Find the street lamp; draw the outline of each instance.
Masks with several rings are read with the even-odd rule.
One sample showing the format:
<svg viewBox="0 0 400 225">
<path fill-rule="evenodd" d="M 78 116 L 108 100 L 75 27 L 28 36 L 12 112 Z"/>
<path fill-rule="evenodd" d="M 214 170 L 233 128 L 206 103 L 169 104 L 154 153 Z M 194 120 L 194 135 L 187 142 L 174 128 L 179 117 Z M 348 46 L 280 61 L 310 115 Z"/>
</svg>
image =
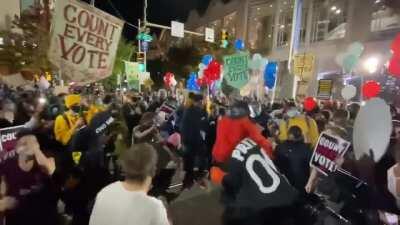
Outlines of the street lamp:
<svg viewBox="0 0 400 225">
<path fill-rule="evenodd" d="M 375 73 L 377 71 L 379 63 L 379 59 L 376 57 L 369 57 L 364 63 L 364 68 L 371 74 Z"/>
</svg>

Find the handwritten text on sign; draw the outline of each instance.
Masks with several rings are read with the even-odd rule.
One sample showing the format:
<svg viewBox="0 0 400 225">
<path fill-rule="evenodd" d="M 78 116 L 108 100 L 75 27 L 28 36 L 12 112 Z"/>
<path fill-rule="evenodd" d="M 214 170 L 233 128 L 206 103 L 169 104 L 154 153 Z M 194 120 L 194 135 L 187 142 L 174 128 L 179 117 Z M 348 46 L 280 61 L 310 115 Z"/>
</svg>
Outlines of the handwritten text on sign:
<svg viewBox="0 0 400 225">
<path fill-rule="evenodd" d="M 21 126 L 15 126 L 17 127 L 12 127 L 1 129 L 0 130 L 0 164 L 6 160 L 10 158 L 12 158 L 16 156 L 15 145 L 16 147 L 17 139 L 17 134 L 25 127 Z"/>
<path fill-rule="evenodd" d="M 248 61 L 249 57 L 248 53 L 240 53 L 236 54 L 224 57 L 224 77 L 229 85 L 235 88 L 239 89 L 241 88 L 247 84 L 249 80 L 248 71 Z"/>
<path fill-rule="evenodd" d="M 49 53 L 49 59 L 60 68 L 66 79 L 77 82 L 86 83 L 102 79 L 112 74 L 114 60 L 123 25 L 122 21 L 110 15 L 87 4 L 72 0 L 60 0 L 56 2 L 55 15 L 53 25 L 51 43 Z"/>
<path fill-rule="evenodd" d="M 336 162 L 338 158 L 343 156 L 346 153 L 351 143 L 339 137 L 333 136 L 323 132 L 320 136 L 309 165 L 317 169 L 321 172 L 326 175 L 337 170 L 337 166 Z"/>
</svg>

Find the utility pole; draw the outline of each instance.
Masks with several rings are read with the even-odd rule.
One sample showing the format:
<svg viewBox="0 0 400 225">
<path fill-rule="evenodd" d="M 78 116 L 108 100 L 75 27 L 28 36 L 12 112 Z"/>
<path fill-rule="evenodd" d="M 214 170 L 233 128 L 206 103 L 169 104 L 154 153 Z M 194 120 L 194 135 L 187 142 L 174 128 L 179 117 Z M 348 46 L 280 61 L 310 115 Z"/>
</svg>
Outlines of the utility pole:
<svg viewBox="0 0 400 225">
<path fill-rule="evenodd" d="M 289 54 L 288 63 L 288 72 L 293 71 L 293 67 L 292 63 L 293 57 L 296 53 L 297 54 L 300 42 L 300 37 L 302 21 L 302 9 L 304 0 L 295 0 L 293 12 L 292 28 L 291 35 Z M 298 85 L 298 80 L 297 76 L 294 75 L 293 79 L 293 83 L 292 96 L 295 100 L 297 91 Z"/>
<path fill-rule="evenodd" d="M 148 4 L 148 0 L 144 0 L 143 17 L 143 25 L 139 19 L 139 28 L 138 26 L 139 33 L 141 32 L 145 32 L 147 27 L 159 28 L 162 29 L 169 30 L 173 29 L 169 26 L 162 25 L 149 22 L 147 19 L 147 12 Z M 197 36 L 205 36 L 205 34 L 204 33 L 200 33 L 187 30 L 184 30 L 184 34 L 185 33 Z M 145 68 L 147 68 L 147 56 L 146 52 L 142 52 L 144 53 L 144 60 Z M 139 51 L 140 49 L 140 40 L 138 44 L 139 46 Z M 141 27 L 142 25 L 143 27 L 143 28 Z"/>
</svg>

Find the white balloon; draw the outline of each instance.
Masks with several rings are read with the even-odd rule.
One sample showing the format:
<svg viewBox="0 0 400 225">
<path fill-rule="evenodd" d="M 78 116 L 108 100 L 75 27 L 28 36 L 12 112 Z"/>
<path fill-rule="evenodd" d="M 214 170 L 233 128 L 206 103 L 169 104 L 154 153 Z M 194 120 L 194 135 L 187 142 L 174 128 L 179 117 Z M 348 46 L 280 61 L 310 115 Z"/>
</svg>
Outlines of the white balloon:
<svg viewBox="0 0 400 225">
<path fill-rule="evenodd" d="M 41 76 L 39 80 L 38 85 L 39 89 L 43 90 L 47 90 L 50 86 L 50 84 L 44 76 Z"/>
<path fill-rule="evenodd" d="M 373 153 L 374 157 L 373 161 L 378 162 L 382 158 L 386 151 L 389 144 L 391 132 L 392 132 L 392 119 L 389 106 L 387 105 L 385 101 L 379 98 L 374 98 L 368 101 L 367 101 L 365 105 L 361 106 L 360 110 L 356 118 L 354 126 L 353 137 L 353 145 L 356 158 L 358 159 L 362 158 L 365 154 L 369 155 L 370 149 Z"/>
<path fill-rule="evenodd" d="M 341 92 L 342 97 L 346 100 L 349 100 L 356 96 L 357 92 L 357 88 L 353 85 L 348 85 L 344 87 Z"/>
</svg>

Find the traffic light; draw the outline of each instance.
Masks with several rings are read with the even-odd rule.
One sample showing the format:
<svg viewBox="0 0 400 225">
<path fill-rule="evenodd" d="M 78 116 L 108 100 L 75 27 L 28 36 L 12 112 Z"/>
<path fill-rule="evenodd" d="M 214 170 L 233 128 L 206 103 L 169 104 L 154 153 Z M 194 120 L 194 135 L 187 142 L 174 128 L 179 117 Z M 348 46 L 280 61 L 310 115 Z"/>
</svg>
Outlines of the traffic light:
<svg viewBox="0 0 400 225">
<path fill-rule="evenodd" d="M 226 30 L 222 30 L 221 33 L 221 46 L 219 47 L 225 48 L 227 47 L 229 43 L 228 38 L 229 40 L 229 35 L 227 31 Z"/>
<path fill-rule="evenodd" d="M 146 53 L 142 52 L 137 52 L 136 62 L 139 64 L 139 71 L 142 72 L 146 72 L 145 63 L 145 56 L 144 54 Z"/>
</svg>

